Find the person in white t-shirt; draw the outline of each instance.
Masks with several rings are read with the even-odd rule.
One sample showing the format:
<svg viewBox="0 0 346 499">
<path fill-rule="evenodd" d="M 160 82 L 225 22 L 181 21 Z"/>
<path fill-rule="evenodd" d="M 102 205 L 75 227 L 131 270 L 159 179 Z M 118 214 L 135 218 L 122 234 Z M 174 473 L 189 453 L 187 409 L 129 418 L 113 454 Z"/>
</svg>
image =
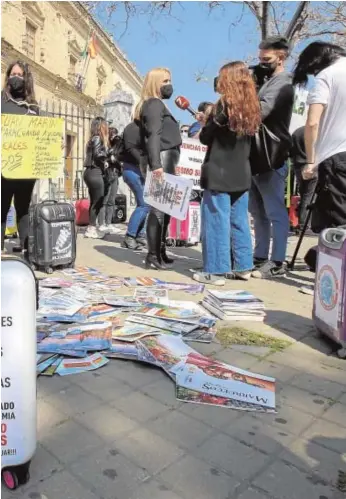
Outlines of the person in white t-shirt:
<svg viewBox="0 0 346 499">
<path fill-rule="evenodd" d="M 307 162 L 302 172 L 304 179 L 310 179 L 318 174 L 317 196 L 312 219 L 312 228 L 315 232 L 319 232 L 325 228 L 338 226 L 346 224 L 346 50 L 336 45 L 324 42 L 312 42 L 300 55 L 294 74 L 293 83 L 304 87 L 307 83 L 309 74 L 315 76 L 314 88 L 310 92 L 308 98 L 309 111 L 305 128 L 305 142 Z"/>
</svg>

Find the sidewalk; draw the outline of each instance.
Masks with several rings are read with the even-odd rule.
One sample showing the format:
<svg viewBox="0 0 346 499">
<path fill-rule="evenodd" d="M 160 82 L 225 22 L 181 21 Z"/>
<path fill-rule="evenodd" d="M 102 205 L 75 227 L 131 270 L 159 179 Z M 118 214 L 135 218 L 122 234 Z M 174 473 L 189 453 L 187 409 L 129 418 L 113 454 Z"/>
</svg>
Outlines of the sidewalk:
<svg viewBox="0 0 346 499">
<path fill-rule="evenodd" d="M 241 351 L 237 348 L 225 348 L 217 340 L 210 345 L 191 344 L 196 350 L 242 368 L 275 377 L 277 381 L 277 415 L 255 414 L 215 407 L 180 403 L 175 398 L 174 385 L 162 371 L 129 361 L 111 360 L 107 366 L 92 373 L 64 377 L 38 378 L 38 449 L 31 466 L 31 481 L 13 494 L 2 488 L 2 498 L 52 499 L 343 499 L 346 495 L 338 489 L 338 471 L 346 472 L 346 360 L 340 360 L 332 353 L 334 346 L 316 333 L 311 319 L 312 297 L 298 292 L 300 286 L 313 284 L 313 275 L 306 271 L 298 271 L 279 281 L 252 280 L 248 283 L 227 282 L 228 289 L 247 289 L 265 301 L 267 318 L 264 324 L 246 323 L 245 328 L 290 341 L 291 345 L 281 352 L 270 353 L 267 349 Z M 106 240 L 86 240 L 79 234 L 77 264 L 95 267 L 109 275 L 132 276 L 158 276 L 167 281 L 192 282 L 189 268 L 199 266 L 201 258 L 200 247 L 176 248 L 172 251 L 177 257 L 174 272 L 145 271 L 143 264 L 144 255 L 120 248 L 121 236 L 108 236 Z M 169 292 L 171 299 L 196 300 L 201 298 L 180 292 Z M 314 239 L 306 238 L 301 254 L 314 243 Z M 297 238 L 291 237 L 288 253 L 292 255 Z"/>
</svg>

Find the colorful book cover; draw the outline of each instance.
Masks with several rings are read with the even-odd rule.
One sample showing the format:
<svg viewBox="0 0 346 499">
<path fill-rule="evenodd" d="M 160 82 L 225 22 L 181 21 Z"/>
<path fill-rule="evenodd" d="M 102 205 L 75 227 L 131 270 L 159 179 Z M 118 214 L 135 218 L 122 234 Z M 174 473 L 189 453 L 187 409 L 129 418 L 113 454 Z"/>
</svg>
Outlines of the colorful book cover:
<svg viewBox="0 0 346 499">
<path fill-rule="evenodd" d="M 139 308 L 141 305 L 138 301 L 131 296 L 122 296 L 114 294 L 105 294 L 107 295 L 103 295 L 103 303 L 107 304 L 113 307 L 134 308 Z"/>
<path fill-rule="evenodd" d="M 144 325 L 140 324 L 127 324 L 125 323 L 123 327 L 113 330 L 112 336 L 114 340 L 115 339 L 129 342 L 133 342 L 141 338 L 151 335 L 155 335 L 162 334 L 162 331 L 149 326 Z"/>
<path fill-rule="evenodd" d="M 136 344 L 132 343 L 128 343 L 121 341 L 117 341 L 113 340 L 111 348 L 102 352 L 100 352 L 108 358 L 117 358 L 131 360 L 138 360 L 138 350 Z"/>
<path fill-rule="evenodd" d="M 135 289 L 134 297 L 138 302 L 145 303 L 149 303 L 169 305 L 168 295 L 168 291 L 166 289 L 151 287 L 140 287 Z"/>
<path fill-rule="evenodd" d="M 160 279 L 148 277 L 128 277 L 123 279 L 124 284 L 129 287 L 144 286 L 157 286 L 160 284 L 164 284 L 164 281 L 161 281 Z"/>
<path fill-rule="evenodd" d="M 173 334 L 173 333 L 178 335 L 190 333 L 199 327 L 195 324 L 188 324 L 180 322 L 171 321 L 150 316 L 145 315 L 133 314 L 126 319 L 127 322 L 131 322 L 153 327 L 153 328 L 158 329 Z"/>
<path fill-rule="evenodd" d="M 53 376 L 55 373 L 63 358 L 64 357 L 58 356 L 54 361 L 46 370 L 41 373 L 41 375 L 46 376 Z"/>
<path fill-rule="evenodd" d="M 185 361 L 185 364 L 180 367 L 176 373 L 176 381 L 179 386 L 200 392 L 215 396 L 220 396 L 241 402 L 249 403 L 262 406 L 275 410 L 275 379 L 270 377 L 263 376 L 215 361 L 212 359 L 196 355 L 188 355 Z"/>
</svg>

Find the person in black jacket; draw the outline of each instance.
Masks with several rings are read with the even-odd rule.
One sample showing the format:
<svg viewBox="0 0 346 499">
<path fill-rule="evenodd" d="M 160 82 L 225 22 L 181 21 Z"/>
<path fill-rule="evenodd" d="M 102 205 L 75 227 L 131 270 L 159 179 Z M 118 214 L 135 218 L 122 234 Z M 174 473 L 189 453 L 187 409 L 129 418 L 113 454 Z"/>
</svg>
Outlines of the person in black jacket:
<svg viewBox="0 0 346 499">
<path fill-rule="evenodd" d="M 25 63 L 21 61 L 15 61 L 7 68 L 4 86 L 1 96 L 1 113 L 6 114 L 29 115 L 39 115 L 39 110 L 35 98 L 33 78 L 29 66 Z M 16 218 L 20 241 L 21 250 L 26 252 L 28 245 L 29 217 L 28 215 L 30 203 L 36 180 L 34 179 L 7 179 L 1 175 L 1 249 L 4 250 L 4 243 L 7 217 L 13 198 L 16 214 Z"/>
<path fill-rule="evenodd" d="M 248 192 L 251 186 L 251 172 L 249 160 L 251 138 L 257 131 L 261 122 L 259 101 L 256 92 L 255 84 L 250 72 L 244 63 L 236 61 L 227 64 L 220 69 L 217 86 L 217 90 L 221 97 L 215 105 L 209 117 L 198 115 L 205 123 L 199 138 L 201 143 L 208 146 L 201 172 L 201 186 L 204 190 L 202 204 L 202 237 L 203 271 L 195 273 L 193 277 L 196 281 L 208 284 L 225 285 L 224 276 L 245 280 L 250 278 L 253 265 L 252 243 L 248 215 Z"/>
<path fill-rule="evenodd" d="M 170 70 L 162 68 L 157 68 L 152 70 L 146 75 L 141 94 L 141 98 L 136 108 L 135 117 L 140 123 L 141 136 L 143 140 L 143 162 L 141 161 L 141 168 L 148 166 L 157 180 L 163 179 L 163 173 L 175 174 L 175 169 L 178 163 L 180 155 L 180 148 L 182 141 L 178 123 L 173 116 L 163 101 L 170 98 L 173 93 Z M 153 267 L 160 270 L 169 268 L 173 262 L 166 254 L 166 237 L 170 216 L 152 208 L 148 216 L 147 227 L 148 254 L 146 260 L 146 268 Z"/>
<path fill-rule="evenodd" d="M 97 117 L 92 121 L 90 138 L 86 150 L 86 156 L 84 164 L 85 169 L 84 176 L 84 180 L 88 188 L 90 200 L 89 219 L 89 225 L 85 233 L 85 237 L 92 238 L 103 238 L 106 232 L 98 229 L 97 224 L 98 218 L 102 209 L 104 209 L 104 199 L 108 182 L 106 176 L 109 142 L 109 132 L 107 122 L 101 117 Z"/>
<path fill-rule="evenodd" d="M 131 216 L 128 224 L 126 236 L 121 246 L 134 250 L 146 246 L 145 222 L 150 208 L 144 201 L 143 192 L 144 194 L 144 178 L 140 169 L 141 153 L 141 139 L 139 122 L 135 120 L 124 129 L 123 136 L 123 151 L 122 155 L 123 167 L 123 181 L 127 184 L 134 195 L 136 200 L 136 207 Z"/>
</svg>

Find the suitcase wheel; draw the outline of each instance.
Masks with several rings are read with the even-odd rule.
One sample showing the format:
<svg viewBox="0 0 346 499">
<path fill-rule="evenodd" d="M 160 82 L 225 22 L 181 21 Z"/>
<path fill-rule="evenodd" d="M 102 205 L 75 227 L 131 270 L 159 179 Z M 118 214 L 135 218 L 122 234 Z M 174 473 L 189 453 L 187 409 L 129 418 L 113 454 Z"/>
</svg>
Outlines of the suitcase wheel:
<svg viewBox="0 0 346 499">
<path fill-rule="evenodd" d="M 2 470 L 1 475 L 2 480 L 7 489 L 12 490 L 17 489 L 21 485 L 25 485 L 29 481 L 30 477 L 29 469 L 30 461 L 20 466 L 15 466 L 11 468 L 6 468 Z"/>
<path fill-rule="evenodd" d="M 176 245 L 176 240 L 172 238 L 167 238 L 166 241 L 166 245 L 170 247 L 175 247 Z"/>
<path fill-rule="evenodd" d="M 53 272 L 53 268 L 51 267 L 45 267 L 44 270 L 45 273 L 48 274 L 52 274 Z"/>
<path fill-rule="evenodd" d="M 337 356 L 342 359 L 346 359 L 346 348 L 342 348 L 337 351 Z"/>
</svg>

